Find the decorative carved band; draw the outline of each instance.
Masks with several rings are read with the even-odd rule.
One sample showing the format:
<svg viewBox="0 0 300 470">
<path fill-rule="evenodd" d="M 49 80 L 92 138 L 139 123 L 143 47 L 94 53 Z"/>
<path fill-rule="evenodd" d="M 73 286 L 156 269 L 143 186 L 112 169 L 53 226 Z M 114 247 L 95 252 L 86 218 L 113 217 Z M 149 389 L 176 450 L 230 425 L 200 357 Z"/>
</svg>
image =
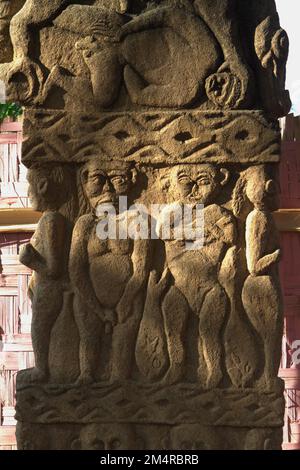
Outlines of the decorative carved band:
<svg viewBox="0 0 300 470">
<path fill-rule="evenodd" d="M 178 424 L 199 423 L 203 425 L 249 427 L 279 427 L 283 425 L 284 402 L 281 391 L 260 392 L 253 389 L 246 389 L 242 390 L 230 389 L 225 390 L 217 389 L 204 392 L 199 391 L 199 387 L 192 384 L 179 384 L 167 387 L 156 385 L 145 385 L 129 382 L 121 385 L 115 384 L 108 385 L 101 383 L 85 386 L 55 385 L 57 384 L 23 386 L 17 390 L 17 420 L 35 423 L 81 423 L 81 424 L 119 422 L 147 424 Z"/>
<path fill-rule="evenodd" d="M 78 114 L 61 111 L 30 109 L 26 111 L 24 129 L 25 136 L 31 136 L 23 143 L 23 162 L 29 166 L 33 163 L 50 161 L 63 162 L 83 162 L 95 156 L 102 156 L 106 160 L 121 159 L 148 164 L 203 163 L 209 162 L 216 163 L 259 163 L 279 161 L 280 147 L 280 137 L 278 124 L 265 118 L 262 111 L 237 111 L 209 112 L 198 111 L 170 112 L 136 112 L 89 114 Z"/>
</svg>

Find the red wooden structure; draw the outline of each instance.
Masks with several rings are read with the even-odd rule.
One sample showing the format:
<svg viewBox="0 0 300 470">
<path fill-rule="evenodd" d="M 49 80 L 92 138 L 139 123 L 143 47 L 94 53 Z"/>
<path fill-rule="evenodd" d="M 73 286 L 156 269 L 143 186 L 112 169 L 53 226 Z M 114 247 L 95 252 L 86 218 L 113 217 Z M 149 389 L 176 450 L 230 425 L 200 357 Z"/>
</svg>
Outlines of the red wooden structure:
<svg viewBox="0 0 300 470">
<path fill-rule="evenodd" d="M 283 135 L 282 150 L 282 159 L 280 167 L 281 197 L 282 212 L 285 213 L 287 223 L 285 228 L 289 230 L 281 232 L 283 255 L 281 266 L 281 279 L 283 288 L 285 315 L 285 332 L 283 340 L 283 351 L 280 375 L 285 380 L 286 396 L 286 412 L 284 432 L 284 443 L 283 448 L 287 450 L 300 449 L 300 352 L 297 359 L 296 351 L 300 349 L 300 117 L 296 118 L 290 115 L 283 122 L 282 131 Z"/>
<path fill-rule="evenodd" d="M 31 232 L 5 232 L 10 229 L 1 225 L 8 208 L 14 213 L 19 208 L 28 208 L 27 187 L 25 169 L 20 161 L 22 134 L 22 122 L 5 122 L 0 129 L 0 450 L 11 450 L 16 448 L 14 411 L 15 377 L 18 370 L 33 366 L 33 356 L 30 338 L 31 309 L 27 294 L 28 282 L 31 274 L 29 270 L 18 262 L 18 254 L 20 246 L 31 238 Z"/>
</svg>

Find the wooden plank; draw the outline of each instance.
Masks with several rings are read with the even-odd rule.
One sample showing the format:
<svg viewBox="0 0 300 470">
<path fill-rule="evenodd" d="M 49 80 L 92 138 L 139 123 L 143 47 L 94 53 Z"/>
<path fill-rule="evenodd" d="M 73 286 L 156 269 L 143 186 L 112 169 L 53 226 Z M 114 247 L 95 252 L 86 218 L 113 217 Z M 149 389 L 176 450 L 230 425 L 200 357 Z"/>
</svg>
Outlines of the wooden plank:
<svg viewBox="0 0 300 470">
<path fill-rule="evenodd" d="M 16 344 L 23 345 L 21 344 L 26 345 L 31 344 L 31 335 L 29 334 L 16 334 L 8 335 L 4 334 L 3 337 L 3 342 L 6 343 Z"/>
<path fill-rule="evenodd" d="M 19 209 L 0 209 L 0 226 L 20 225 L 29 224 L 37 224 L 41 216 L 41 213 L 34 210 L 30 208 L 23 208 Z"/>
<path fill-rule="evenodd" d="M 7 286 L 5 287 L 0 287 L 0 297 L 15 296 L 19 295 L 18 294 L 18 289 L 11 287 L 7 287 Z"/>
<path fill-rule="evenodd" d="M 282 232 L 300 232 L 300 209 L 282 209 L 278 211 L 273 213 L 273 214 L 278 230 Z"/>
<path fill-rule="evenodd" d="M 4 343 L 3 346 L 3 352 L 31 352 L 33 351 L 31 343 L 27 344 L 9 343 Z"/>
<path fill-rule="evenodd" d="M 0 132 L 22 132 L 23 124 L 22 120 L 19 121 L 7 122 L 4 121 L 0 126 Z"/>
<path fill-rule="evenodd" d="M 4 134 L 0 133 L 0 143 L 3 144 L 9 144 L 14 143 L 14 144 L 18 143 L 18 137 L 16 133 L 6 133 Z"/>
<path fill-rule="evenodd" d="M 14 352 L 2 352 L 1 350 L 0 355 L 0 369 L 5 370 L 15 370 L 15 371 L 19 370 L 19 363 L 18 354 Z"/>
<path fill-rule="evenodd" d="M 16 445 L 15 426 L 0 426 L 0 440 L 1 446 L 9 446 Z"/>
<path fill-rule="evenodd" d="M 2 415 L 3 419 L 2 426 L 14 426 L 16 425 L 15 414 L 15 408 L 12 406 L 4 406 L 2 409 Z M 0 443 L 1 445 L 1 441 Z"/>
<path fill-rule="evenodd" d="M 0 233 L 12 233 L 29 232 L 33 232 L 36 230 L 37 226 L 37 224 L 31 224 L 11 225 L 7 225 L 1 226 L 1 222 L 0 225 Z"/>
</svg>

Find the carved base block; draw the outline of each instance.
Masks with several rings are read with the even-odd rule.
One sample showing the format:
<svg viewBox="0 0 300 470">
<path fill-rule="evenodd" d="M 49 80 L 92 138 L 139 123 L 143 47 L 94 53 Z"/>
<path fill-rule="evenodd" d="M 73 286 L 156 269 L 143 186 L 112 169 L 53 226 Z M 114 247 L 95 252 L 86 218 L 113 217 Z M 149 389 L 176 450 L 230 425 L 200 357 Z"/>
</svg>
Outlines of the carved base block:
<svg viewBox="0 0 300 470">
<path fill-rule="evenodd" d="M 282 421 L 284 406 L 281 390 L 276 390 L 265 392 L 252 389 L 238 390 L 234 389 L 202 391 L 194 384 L 181 384 L 165 387 L 158 385 L 145 385 L 130 382 L 123 384 L 106 384 L 100 383 L 87 386 L 66 385 L 54 384 L 21 386 L 17 391 L 18 449 L 27 448 L 46 449 L 94 448 L 91 440 L 108 441 L 112 434 L 123 434 L 123 440 L 118 439 L 122 449 L 200 449 L 204 448 L 213 449 L 280 448 Z M 113 449 L 113 445 L 106 443 L 104 448 Z"/>
</svg>

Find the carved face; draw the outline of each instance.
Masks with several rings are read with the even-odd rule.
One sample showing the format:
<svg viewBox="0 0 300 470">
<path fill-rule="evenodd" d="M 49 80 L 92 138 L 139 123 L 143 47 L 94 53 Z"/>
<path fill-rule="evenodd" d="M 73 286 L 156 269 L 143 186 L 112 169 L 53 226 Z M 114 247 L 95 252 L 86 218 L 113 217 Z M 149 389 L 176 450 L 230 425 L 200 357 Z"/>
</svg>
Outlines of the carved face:
<svg viewBox="0 0 300 470">
<path fill-rule="evenodd" d="M 84 450 L 128 450 L 137 449 L 138 445 L 133 427 L 128 424 L 94 424 L 83 427 L 80 435 L 81 447 Z"/>
<path fill-rule="evenodd" d="M 217 432 L 207 427 L 195 424 L 193 425 L 184 425 L 178 426 L 172 429 L 171 434 L 171 448 L 181 450 L 220 450 L 224 447 Z"/>
<path fill-rule="evenodd" d="M 100 204 L 108 203 L 109 204 L 117 205 L 119 200 L 119 196 L 126 196 L 131 188 L 133 180 L 131 172 L 128 167 L 114 163 L 102 164 L 98 162 L 91 162 L 86 165 L 82 173 L 82 179 L 85 193 L 91 205 L 95 209 Z"/>
<path fill-rule="evenodd" d="M 277 183 L 267 175 L 265 168 L 262 166 L 257 166 L 249 169 L 249 179 L 247 176 L 246 190 L 246 194 L 250 202 L 256 207 L 262 209 L 266 206 L 271 210 L 276 209 L 278 205 L 278 201 L 277 196 L 278 192 Z"/>
<path fill-rule="evenodd" d="M 28 170 L 27 177 L 29 184 L 28 195 L 33 209 L 42 212 L 48 210 L 57 210 L 65 203 L 69 196 L 69 185 L 66 178 L 66 175 L 62 167 L 55 165 L 49 165 L 42 168 L 37 168 Z"/>
<path fill-rule="evenodd" d="M 228 176 L 227 170 L 223 169 L 219 170 L 212 165 L 208 164 L 191 165 L 185 164 L 187 165 L 179 165 L 174 167 L 171 174 L 170 185 L 170 192 L 173 199 L 182 203 L 191 204 L 196 203 L 205 205 L 210 204 L 219 193 L 223 185 L 227 182 Z"/>
</svg>

